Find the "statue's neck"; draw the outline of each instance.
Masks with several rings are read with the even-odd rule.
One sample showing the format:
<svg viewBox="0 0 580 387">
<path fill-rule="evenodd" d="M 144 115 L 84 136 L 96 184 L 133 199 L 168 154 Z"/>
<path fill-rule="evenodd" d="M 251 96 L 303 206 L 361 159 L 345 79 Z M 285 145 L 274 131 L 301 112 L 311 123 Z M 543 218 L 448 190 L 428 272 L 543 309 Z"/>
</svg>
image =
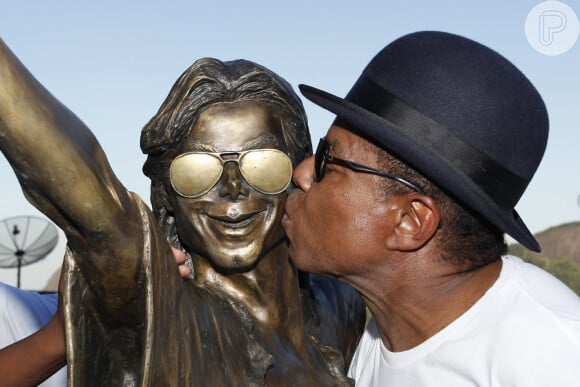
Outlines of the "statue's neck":
<svg viewBox="0 0 580 387">
<path fill-rule="evenodd" d="M 285 242 L 281 241 L 260 259 L 254 268 L 246 272 L 224 274 L 213 267 L 205 257 L 197 256 L 193 257 L 195 270 L 195 281 L 200 285 L 222 293 L 245 308 L 255 319 L 270 327 L 291 326 L 301 326 L 302 312 L 297 270 L 289 259 L 287 246 Z"/>
<path fill-rule="evenodd" d="M 256 340 L 265 351 L 271 354 L 276 358 L 280 356 L 290 356 L 297 359 L 302 359 L 305 365 L 313 361 L 313 344 L 306 334 L 301 295 L 299 285 L 298 272 L 289 259 L 288 250 L 285 241 L 281 241 L 258 261 L 256 266 L 250 271 L 226 275 L 217 271 L 202 257 L 193 257 L 194 265 L 198 271 L 195 280 L 199 286 L 205 287 L 222 294 L 224 298 L 228 298 L 243 314 L 248 314 L 253 321 L 245 321 L 252 324 L 252 330 Z"/>
</svg>

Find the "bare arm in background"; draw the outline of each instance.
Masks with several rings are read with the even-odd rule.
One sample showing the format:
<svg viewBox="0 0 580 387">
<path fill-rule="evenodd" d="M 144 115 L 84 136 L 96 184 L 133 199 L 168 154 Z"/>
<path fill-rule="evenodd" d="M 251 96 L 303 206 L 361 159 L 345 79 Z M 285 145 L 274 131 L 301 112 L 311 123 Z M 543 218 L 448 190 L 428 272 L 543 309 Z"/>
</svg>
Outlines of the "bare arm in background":
<svg viewBox="0 0 580 387">
<path fill-rule="evenodd" d="M 0 373 L 2 376 L 2 385 L 6 387 L 29 386 L 35 386 L 42 382 L 64 366 L 66 365 L 65 354 L 65 345 L 64 332 L 61 319 L 56 314 L 47 325 L 32 335 L 22 340 L 0 350 Z"/>
<path fill-rule="evenodd" d="M 59 295 L 58 308 L 54 315 L 46 325 L 35 333 L 0 350 L 0 375 L 2 375 L 2 387 L 11 387 L 37 386 L 66 365 L 64 318 L 63 314 L 62 287 L 62 272 L 59 284 Z"/>
<path fill-rule="evenodd" d="M 63 284 L 62 277 L 63 269 L 59 286 L 59 298 L 58 309 L 47 325 L 28 337 L 14 343 L 0 350 L 0 375 L 2 375 L 2 387 L 8 387 L 35 386 L 43 382 L 52 375 L 66 365 L 66 353 L 63 308 L 62 301 Z M 185 265 L 185 255 L 182 251 L 171 247 L 182 278 L 187 278 L 191 271 L 189 267 Z"/>
</svg>

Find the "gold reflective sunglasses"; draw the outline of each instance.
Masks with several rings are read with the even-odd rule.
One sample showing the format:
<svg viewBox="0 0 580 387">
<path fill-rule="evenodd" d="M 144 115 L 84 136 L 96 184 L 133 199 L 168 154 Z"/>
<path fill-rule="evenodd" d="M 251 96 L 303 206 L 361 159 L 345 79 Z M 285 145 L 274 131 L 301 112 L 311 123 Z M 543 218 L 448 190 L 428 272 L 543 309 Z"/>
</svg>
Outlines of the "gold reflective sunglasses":
<svg viewBox="0 0 580 387">
<path fill-rule="evenodd" d="M 258 191 L 265 194 L 277 194 L 285 191 L 291 181 L 293 168 L 291 160 L 284 152 L 274 149 L 254 149 L 249 151 L 216 153 L 206 152 L 190 152 L 179 155 L 173 160 L 170 166 L 170 182 L 176 193 L 183 197 L 190 198 L 197 198 L 209 192 L 219 180 L 223 172 L 225 163 L 234 161 L 238 164 L 241 175 L 249 185 Z"/>
</svg>

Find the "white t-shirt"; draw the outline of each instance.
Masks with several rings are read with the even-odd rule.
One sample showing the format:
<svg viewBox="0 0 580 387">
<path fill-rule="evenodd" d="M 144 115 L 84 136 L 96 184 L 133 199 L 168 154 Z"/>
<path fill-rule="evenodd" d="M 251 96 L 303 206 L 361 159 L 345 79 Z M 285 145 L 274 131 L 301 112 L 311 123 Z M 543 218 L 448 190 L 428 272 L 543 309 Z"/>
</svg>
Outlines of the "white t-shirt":
<svg viewBox="0 0 580 387">
<path fill-rule="evenodd" d="M 40 294 L 36 292 L 26 291 L 10 286 L 0 282 L 0 349 L 28 336 L 47 324 L 56 311 L 58 299 L 57 294 Z M 66 366 L 40 385 L 43 387 L 59 387 L 66 386 Z"/>
<path fill-rule="evenodd" d="M 388 351 L 382 343 L 374 319 L 371 319 L 359 344 L 349 370 L 349 376 L 355 379 L 357 386 L 420 387 L 498 386 L 505 387 L 580 387 L 580 298 L 556 278 L 539 268 L 512 256 L 503 257 L 501 274 L 496 282 L 477 303 L 451 324 L 423 343 L 409 350 L 398 352 Z"/>
</svg>

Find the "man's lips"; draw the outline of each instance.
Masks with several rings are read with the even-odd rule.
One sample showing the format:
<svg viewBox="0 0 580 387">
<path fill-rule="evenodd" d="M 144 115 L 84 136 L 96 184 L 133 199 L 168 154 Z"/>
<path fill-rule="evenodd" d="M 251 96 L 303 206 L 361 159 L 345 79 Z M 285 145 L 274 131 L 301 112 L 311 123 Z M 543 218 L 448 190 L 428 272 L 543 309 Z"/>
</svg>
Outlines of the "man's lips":
<svg viewBox="0 0 580 387">
<path fill-rule="evenodd" d="M 301 190 L 297 188 L 292 191 L 288 196 L 286 200 L 284 208 L 284 212 L 283 223 L 289 220 L 290 215 L 293 211 L 293 209 L 297 206 L 298 200 L 300 195 L 303 194 Z"/>
<path fill-rule="evenodd" d="M 284 214 L 282 218 L 282 225 L 289 239 L 290 238 L 289 229 L 291 222 L 291 215 L 293 211 L 297 204 L 298 196 L 297 189 L 294 189 L 287 198 L 284 209 Z"/>
</svg>

